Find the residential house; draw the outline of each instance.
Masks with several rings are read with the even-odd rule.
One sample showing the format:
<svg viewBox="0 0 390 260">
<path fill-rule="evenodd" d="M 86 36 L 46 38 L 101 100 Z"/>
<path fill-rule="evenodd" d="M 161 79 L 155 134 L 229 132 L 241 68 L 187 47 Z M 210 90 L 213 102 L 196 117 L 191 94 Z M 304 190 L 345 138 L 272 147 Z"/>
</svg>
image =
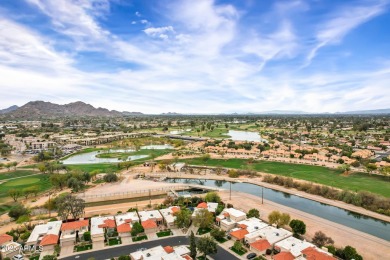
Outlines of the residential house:
<svg viewBox="0 0 390 260">
<path fill-rule="evenodd" d="M 41 246 L 42 248 L 42 252 L 54 252 L 54 247 L 58 244 L 60 229 L 61 229 L 62 221 L 54 221 L 44 224 L 40 224 L 35 226 L 28 239 L 26 243 L 26 245 L 31 246 Z"/>
<path fill-rule="evenodd" d="M 82 238 L 83 234 L 88 231 L 89 227 L 89 220 L 87 219 L 79 219 L 81 220 L 70 222 L 62 223 L 61 228 L 60 245 L 63 246 L 69 245 L 73 245 L 77 242 L 76 239 L 78 238 Z"/>
<path fill-rule="evenodd" d="M 4 235 L 0 235 L 0 237 L 1 259 L 10 258 L 11 258 L 19 253 L 21 245 L 20 244 L 13 241 L 13 237 L 7 234 L 2 234 Z"/>
<path fill-rule="evenodd" d="M 302 255 L 302 251 L 307 248 L 312 247 L 314 247 L 314 245 L 308 242 L 300 240 L 294 237 L 289 237 L 285 239 L 280 241 L 275 244 L 275 249 L 280 250 L 280 252 L 289 252 L 296 258 Z"/>
<path fill-rule="evenodd" d="M 271 248 L 276 243 L 293 235 L 292 234 L 292 233 L 284 229 L 279 228 L 279 229 L 272 226 L 268 226 L 266 227 L 261 229 L 254 232 L 250 233 L 245 236 L 245 242 L 250 245 L 250 249 L 254 252 L 258 254 L 263 254 L 266 250 Z"/>
<path fill-rule="evenodd" d="M 127 237 L 131 237 L 131 233 L 132 227 L 135 222 L 139 222 L 139 218 L 137 212 L 135 211 L 131 212 L 128 212 L 115 216 L 115 219 L 118 233 L 121 238 Z"/>
<path fill-rule="evenodd" d="M 113 216 L 101 216 L 97 217 L 92 217 L 91 220 L 91 228 L 90 226 L 91 232 L 91 237 L 93 244 L 98 243 L 96 244 L 104 245 L 105 236 L 106 232 L 111 231 L 109 232 L 114 231 L 116 227 L 116 223 Z"/>
<path fill-rule="evenodd" d="M 210 212 L 214 214 L 215 214 L 216 211 L 218 207 L 218 203 L 206 202 L 202 202 L 197 205 L 197 206 L 194 210 L 193 215 L 192 213 L 192 217 L 193 219 L 196 215 L 197 211 L 199 211 L 201 209 L 206 209 Z"/>
<path fill-rule="evenodd" d="M 176 206 L 173 206 L 165 209 L 161 209 L 160 212 L 164 218 L 165 224 L 168 228 L 171 228 L 175 226 L 175 222 L 176 218 L 175 214 L 180 211 L 180 207 Z"/>
<path fill-rule="evenodd" d="M 188 255 L 190 254 L 190 250 L 185 246 L 180 246 L 174 247 L 168 246 L 162 247 L 161 245 L 148 249 L 144 250 L 140 250 L 132 253 L 130 255 L 131 260 L 142 260 L 146 259 L 155 260 L 192 260 L 192 258 Z"/>
<path fill-rule="evenodd" d="M 233 241 L 239 241 L 243 242 L 245 238 L 245 236 L 249 234 L 257 231 L 268 226 L 269 225 L 263 222 L 259 219 L 253 217 L 242 221 L 237 222 L 236 227 L 237 225 L 237 227 L 231 230 L 230 235 Z"/>
<path fill-rule="evenodd" d="M 225 208 L 221 213 L 218 217 L 217 215 L 216 221 L 217 225 L 219 225 L 222 230 L 227 231 L 231 230 L 235 227 L 237 222 L 241 221 L 246 219 L 246 214 L 242 211 L 238 210 L 234 208 Z"/>
<path fill-rule="evenodd" d="M 152 210 L 148 211 L 142 211 L 138 212 L 139 217 L 141 221 L 141 225 L 142 225 L 146 234 L 150 233 L 157 232 L 159 225 L 162 225 L 163 223 L 163 218 L 161 214 L 158 210 Z"/>
</svg>

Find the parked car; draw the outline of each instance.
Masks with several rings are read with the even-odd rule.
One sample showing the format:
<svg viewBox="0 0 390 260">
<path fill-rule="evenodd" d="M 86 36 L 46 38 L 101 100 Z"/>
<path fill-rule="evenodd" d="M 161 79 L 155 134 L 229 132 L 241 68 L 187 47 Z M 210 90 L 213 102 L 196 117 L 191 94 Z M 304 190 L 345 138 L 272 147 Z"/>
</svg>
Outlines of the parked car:
<svg viewBox="0 0 390 260">
<path fill-rule="evenodd" d="M 257 256 L 256 253 L 250 253 L 247 255 L 247 259 L 252 259 L 256 257 Z"/>
<path fill-rule="evenodd" d="M 12 260 L 23 260 L 24 259 L 23 255 L 19 254 L 14 256 L 13 255 Z"/>
</svg>

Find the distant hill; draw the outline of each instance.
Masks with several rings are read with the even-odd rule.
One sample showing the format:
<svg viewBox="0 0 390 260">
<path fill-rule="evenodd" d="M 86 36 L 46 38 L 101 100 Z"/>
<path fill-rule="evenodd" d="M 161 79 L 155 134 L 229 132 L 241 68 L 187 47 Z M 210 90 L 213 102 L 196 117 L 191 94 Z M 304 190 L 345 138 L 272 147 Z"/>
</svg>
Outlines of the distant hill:
<svg viewBox="0 0 390 260">
<path fill-rule="evenodd" d="M 170 112 L 166 113 L 161 113 L 161 115 L 182 115 L 179 113 L 173 112 Z"/>
<path fill-rule="evenodd" d="M 342 112 L 336 114 L 390 114 L 390 108 L 387 109 L 383 109 L 371 110 L 352 111 Z"/>
<path fill-rule="evenodd" d="M 297 111 L 281 110 L 273 110 L 269 111 L 264 111 L 257 114 L 272 114 L 289 115 L 293 115 L 306 114 L 310 114 L 307 112 L 301 111 Z"/>
<path fill-rule="evenodd" d="M 38 101 L 31 101 L 24 105 L 11 112 L 7 113 L 7 116 L 14 118 L 30 119 L 31 118 L 45 118 L 68 117 L 117 117 L 122 116 L 122 113 L 115 111 L 111 111 L 107 109 L 103 108 L 96 108 L 89 104 L 79 101 L 63 105 L 55 104 L 50 102 Z"/>
<path fill-rule="evenodd" d="M 12 105 L 14 106 L 11 106 L 7 108 L 0 110 L 0 114 L 5 114 L 13 111 L 19 108 L 17 105 Z"/>
<path fill-rule="evenodd" d="M 137 115 L 145 115 L 143 113 L 139 112 L 133 112 L 124 111 L 123 110 L 122 115 L 128 116 Z"/>
</svg>

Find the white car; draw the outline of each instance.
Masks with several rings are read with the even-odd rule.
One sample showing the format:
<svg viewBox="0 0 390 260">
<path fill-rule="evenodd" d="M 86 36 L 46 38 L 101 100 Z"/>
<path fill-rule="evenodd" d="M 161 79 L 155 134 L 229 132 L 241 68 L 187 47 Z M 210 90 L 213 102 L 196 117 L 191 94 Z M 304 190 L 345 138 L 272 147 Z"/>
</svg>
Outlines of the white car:
<svg viewBox="0 0 390 260">
<path fill-rule="evenodd" d="M 19 254 L 14 256 L 13 255 L 12 260 L 24 260 L 24 259 L 23 255 Z"/>
</svg>

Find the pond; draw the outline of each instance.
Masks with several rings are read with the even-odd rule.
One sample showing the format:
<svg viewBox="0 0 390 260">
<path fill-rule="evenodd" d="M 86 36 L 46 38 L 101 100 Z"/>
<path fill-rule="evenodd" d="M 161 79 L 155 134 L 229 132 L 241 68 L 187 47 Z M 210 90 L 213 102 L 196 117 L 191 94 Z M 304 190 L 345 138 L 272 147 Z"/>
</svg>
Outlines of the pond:
<svg viewBox="0 0 390 260">
<path fill-rule="evenodd" d="M 111 150 L 99 151 L 95 151 L 86 153 L 78 154 L 71 156 L 68 158 L 62 161 L 64 165 L 75 164 L 88 164 L 109 163 L 115 163 L 122 162 L 124 161 L 118 158 L 99 158 L 95 156 L 103 152 L 123 152 L 121 153 L 128 152 L 134 152 L 134 150 L 128 149 L 113 149 Z M 127 161 L 130 161 L 148 157 L 148 155 L 132 155 L 127 158 Z"/>
<path fill-rule="evenodd" d="M 262 189 L 263 189 L 264 199 L 289 207 L 314 215 L 345 226 L 361 231 L 388 241 L 390 241 L 390 223 L 373 218 L 350 211 L 318 202 L 294 195 L 267 188 L 263 188 L 253 184 L 247 183 L 233 183 L 231 184 L 232 190 L 248 193 L 260 197 L 262 196 Z M 230 189 L 230 183 L 226 181 L 201 179 L 168 179 L 167 182 L 186 183 L 194 183 L 201 185 L 212 187 L 217 187 L 226 189 Z"/>
<path fill-rule="evenodd" d="M 153 149 L 158 150 L 171 149 L 175 148 L 173 146 L 166 144 L 162 145 L 152 145 L 142 146 L 141 149 Z"/>
<path fill-rule="evenodd" d="M 228 139 L 231 139 L 235 141 L 246 141 L 253 142 L 251 141 L 258 142 L 267 142 L 267 140 L 261 138 L 260 134 L 258 132 L 240 131 L 233 130 L 229 130 L 227 134 L 228 135 L 232 137 Z"/>
</svg>

